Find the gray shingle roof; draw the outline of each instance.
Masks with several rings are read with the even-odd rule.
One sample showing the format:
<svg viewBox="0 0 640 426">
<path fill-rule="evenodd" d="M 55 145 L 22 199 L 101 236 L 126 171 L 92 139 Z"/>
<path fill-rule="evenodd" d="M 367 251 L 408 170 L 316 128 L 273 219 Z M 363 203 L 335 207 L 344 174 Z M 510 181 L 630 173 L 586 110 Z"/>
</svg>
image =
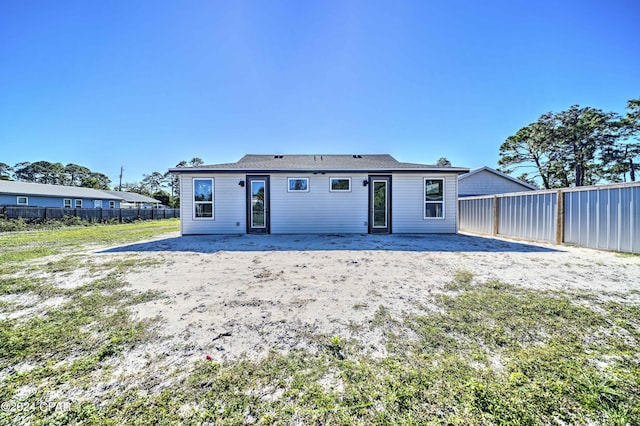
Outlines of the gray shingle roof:
<svg viewBox="0 0 640 426">
<path fill-rule="evenodd" d="M 0 180 L 0 194 L 26 195 L 77 198 L 83 198 L 109 200 L 121 200 L 122 198 L 102 191 L 90 188 L 66 186 L 60 185 L 41 184 L 28 182 L 20 182 Z"/>
<path fill-rule="evenodd" d="M 144 195 L 136 193 L 123 191 L 110 191 L 104 190 L 106 191 L 101 191 L 112 195 L 120 198 L 127 202 L 148 203 L 153 204 L 160 203 L 160 201 L 156 199 L 148 197 Z"/>
<path fill-rule="evenodd" d="M 433 165 L 400 162 L 388 154 L 348 155 L 323 154 L 309 155 L 289 155 L 285 154 L 279 155 L 262 155 L 248 154 L 241 158 L 238 162 L 232 163 L 205 165 L 197 167 L 173 168 L 169 171 L 176 173 L 202 171 L 226 170 L 285 171 L 291 170 L 300 171 L 331 171 L 336 170 L 373 172 L 378 171 L 409 170 L 447 171 L 460 173 L 469 172 L 466 168 L 449 167 L 445 168 Z"/>
</svg>

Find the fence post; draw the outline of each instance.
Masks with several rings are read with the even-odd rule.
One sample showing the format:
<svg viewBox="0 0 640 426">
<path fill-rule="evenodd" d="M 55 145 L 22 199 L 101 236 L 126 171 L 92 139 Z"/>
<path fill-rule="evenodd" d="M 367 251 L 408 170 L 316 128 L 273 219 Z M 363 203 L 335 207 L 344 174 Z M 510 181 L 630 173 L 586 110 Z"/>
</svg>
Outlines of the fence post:
<svg viewBox="0 0 640 426">
<path fill-rule="evenodd" d="M 122 208 L 119 208 L 118 213 L 118 219 L 119 223 L 122 223 Z"/>
<path fill-rule="evenodd" d="M 556 244 L 561 245 L 564 239 L 564 220 L 565 216 L 564 197 L 564 193 L 562 190 L 558 190 L 556 194 L 557 200 L 557 211 L 556 234 Z"/>
<path fill-rule="evenodd" d="M 499 200 L 498 198 L 495 194 L 493 197 L 493 235 L 496 236 L 498 235 L 499 227 Z"/>
</svg>

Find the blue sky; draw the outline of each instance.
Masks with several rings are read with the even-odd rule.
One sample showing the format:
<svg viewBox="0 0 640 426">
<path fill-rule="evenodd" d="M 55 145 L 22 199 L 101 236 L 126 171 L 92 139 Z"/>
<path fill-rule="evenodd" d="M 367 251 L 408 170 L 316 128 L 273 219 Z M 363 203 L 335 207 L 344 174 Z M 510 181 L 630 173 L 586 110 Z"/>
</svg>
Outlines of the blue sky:
<svg viewBox="0 0 640 426">
<path fill-rule="evenodd" d="M 120 166 L 125 166 L 124 182 L 141 180 L 143 173 L 164 172 L 181 160 L 199 156 L 207 163 L 231 162 L 248 153 L 390 153 L 402 161 L 432 163 L 447 156 L 457 167 L 497 166 L 499 145 L 509 136 L 547 111 L 562 111 L 575 103 L 623 113 L 628 99 L 640 97 L 640 7 L 636 0 L 500 1 L 300 1 L 130 1 L 42 1 L 0 0 L 0 162 L 46 161 L 81 164 L 117 180 Z"/>
</svg>

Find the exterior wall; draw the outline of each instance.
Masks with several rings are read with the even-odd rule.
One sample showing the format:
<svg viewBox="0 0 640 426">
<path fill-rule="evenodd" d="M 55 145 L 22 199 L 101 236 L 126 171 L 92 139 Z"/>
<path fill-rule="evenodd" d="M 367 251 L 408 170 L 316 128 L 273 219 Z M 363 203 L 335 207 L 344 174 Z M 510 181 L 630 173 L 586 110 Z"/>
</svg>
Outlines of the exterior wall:
<svg viewBox="0 0 640 426">
<path fill-rule="evenodd" d="M 486 170 L 483 170 L 473 175 L 460 180 L 458 185 L 460 197 L 466 196 L 487 195 L 499 194 L 515 192 L 529 191 L 532 189 L 497 175 Z"/>
<path fill-rule="evenodd" d="M 363 181 L 369 176 L 365 174 L 326 174 L 296 173 L 287 174 L 271 174 L 271 233 L 277 234 L 296 233 L 368 233 L 368 186 L 364 186 Z M 288 192 L 288 178 L 309 178 L 309 192 Z M 351 178 L 351 192 L 330 192 L 330 178 Z"/>
<path fill-rule="evenodd" d="M 299 173 L 287 173 L 270 174 L 270 231 L 274 234 L 319 233 L 368 233 L 369 187 L 363 185 L 363 181 L 368 179 L 368 174 L 329 173 L 325 174 Z M 199 234 L 246 234 L 246 188 L 237 184 L 247 176 L 243 173 L 234 174 L 181 174 L 181 231 L 182 235 Z M 455 233 L 457 229 L 457 175 L 402 174 L 393 174 L 391 185 L 392 207 L 392 233 Z M 194 178 L 213 178 L 214 219 L 194 219 L 193 198 L 193 182 Z M 424 219 L 425 190 L 424 178 L 444 179 L 445 218 Z M 288 192 L 288 178 L 309 178 L 309 192 Z M 351 178 L 351 192 L 330 192 L 330 178 Z"/>
<path fill-rule="evenodd" d="M 246 208 L 245 204 L 246 188 L 238 186 L 239 181 L 245 179 L 245 174 L 221 174 L 217 175 L 205 174 L 200 174 L 190 175 L 181 175 L 181 190 L 180 194 L 181 216 L 181 231 L 182 235 L 199 234 L 241 234 L 246 232 Z M 195 219 L 193 203 L 193 178 L 213 178 L 213 202 L 213 219 Z"/>
<path fill-rule="evenodd" d="M 29 195 L 24 195 L 28 198 L 28 202 L 27 206 L 38 207 L 64 208 L 64 199 L 72 199 L 71 209 L 75 207 L 75 200 L 82 199 L 82 208 L 93 208 L 94 206 L 93 201 L 100 198 L 82 198 L 60 197 L 52 197 Z M 0 194 L 0 205 L 17 205 L 17 197 L 22 195 L 14 195 Z M 120 208 L 120 200 L 110 200 L 102 199 L 102 208 L 109 208 L 109 201 L 115 201 L 115 208 Z"/>
<path fill-rule="evenodd" d="M 457 175 L 395 174 L 392 178 L 392 233 L 457 233 Z M 425 192 L 424 183 L 424 178 L 444 179 L 444 219 L 434 218 L 424 219 Z"/>
</svg>

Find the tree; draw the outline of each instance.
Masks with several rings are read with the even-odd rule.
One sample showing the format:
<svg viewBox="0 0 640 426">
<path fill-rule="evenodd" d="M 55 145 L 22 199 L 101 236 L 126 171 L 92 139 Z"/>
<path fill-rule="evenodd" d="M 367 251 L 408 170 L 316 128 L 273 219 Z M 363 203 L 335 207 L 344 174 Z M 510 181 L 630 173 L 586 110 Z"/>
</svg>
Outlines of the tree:
<svg viewBox="0 0 640 426">
<path fill-rule="evenodd" d="M 450 161 L 446 158 L 444 157 L 440 157 L 442 158 L 439 158 L 436 164 L 439 167 L 452 167 L 452 165 Z"/>
<path fill-rule="evenodd" d="M 91 174 L 91 170 L 86 167 L 71 163 L 70 163 L 65 166 L 65 172 L 66 180 L 65 184 L 72 186 L 81 186 L 82 182 L 88 178 Z"/>
<path fill-rule="evenodd" d="M 171 197 L 179 196 L 180 192 L 180 180 L 178 175 L 167 172 L 164 176 L 165 180 L 168 184 L 171 190 Z M 188 167 L 188 162 L 182 159 L 176 166 L 176 168 Z"/>
<path fill-rule="evenodd" d="M 626 175 L 629 174 L 629 181 L 636 181 L 636 171 L 640 169 L 640 99 L 629 100 L 627 104 L 628 113 L 618 121 L 617 126 L 619 131 L 620 141 L 618 144 L 609 147 L 604 151 L 603 162 L 608 166 L 607 175 L 611 181 L 626 181 Z"/>
<path fill-rule="evenodd" d="M 201 158 L 197 157 L 193 157 L 189 162 L 189 165 L 193 166 L 191 167 L 196 167 L 200 166 L 204 164 L 204 162 Z"/>
<path fill-rule="evenodd" d="M 0 162 L 0 180 L 10 180 L 12 175 L 13 169 L 12 167 L 5 163 Z"/>
<path fill-rule="evenodd" d="M 606 176 L 603 154 L 619 140 L 617 128 L 617 115 L 590 107 L 582 108 L 574 104 L 568 110 L 557 113 L 550 112 L 542 115 L 537 121 L 522 128 L 514 135 L 507 138 L 500 148 L 500 157 L 499 164 L 502 170 L 508 173 L 518 168 L 533 168 L 536 172 L 534 177 L 540 177 L 546 189 L 557 187 L 582 186 L 596 183 Z"/>
<path fill-rule="evenodd" d="M 148 175 L 143 175 L 144 177 L 142 181 L 143 184 L 148 187 L 149 192 L 154 193 L 159 191 L 162 186 L 164 182 L 164 175 L 158 172 L 153 172 Z"/>
<path fill-rule="evenodd" d="M 136 193 L 148 196 L 152 196 L 148 189 L 143 184 L 135 182 L 131 182 L 129 183 L 125 183 L 121 186 L 123 191 Z"/>
<path fill-rule="evenodd" d="M 171 197 L 169 193 L 165 191 L 159 190 L 161 191 L 154 192 L 151 197 L 161 202 L 162 205 L 169 206 L 171 205 Z"/>
<path fill-rule="evenodd" d="M 91 172 L 90 174 L 82 179 L 80 186 L 85 187 L 96 189 L 105 190 L 110 190 L 111 180 L 107 176 L 101 173 Z"/>
</svg>

